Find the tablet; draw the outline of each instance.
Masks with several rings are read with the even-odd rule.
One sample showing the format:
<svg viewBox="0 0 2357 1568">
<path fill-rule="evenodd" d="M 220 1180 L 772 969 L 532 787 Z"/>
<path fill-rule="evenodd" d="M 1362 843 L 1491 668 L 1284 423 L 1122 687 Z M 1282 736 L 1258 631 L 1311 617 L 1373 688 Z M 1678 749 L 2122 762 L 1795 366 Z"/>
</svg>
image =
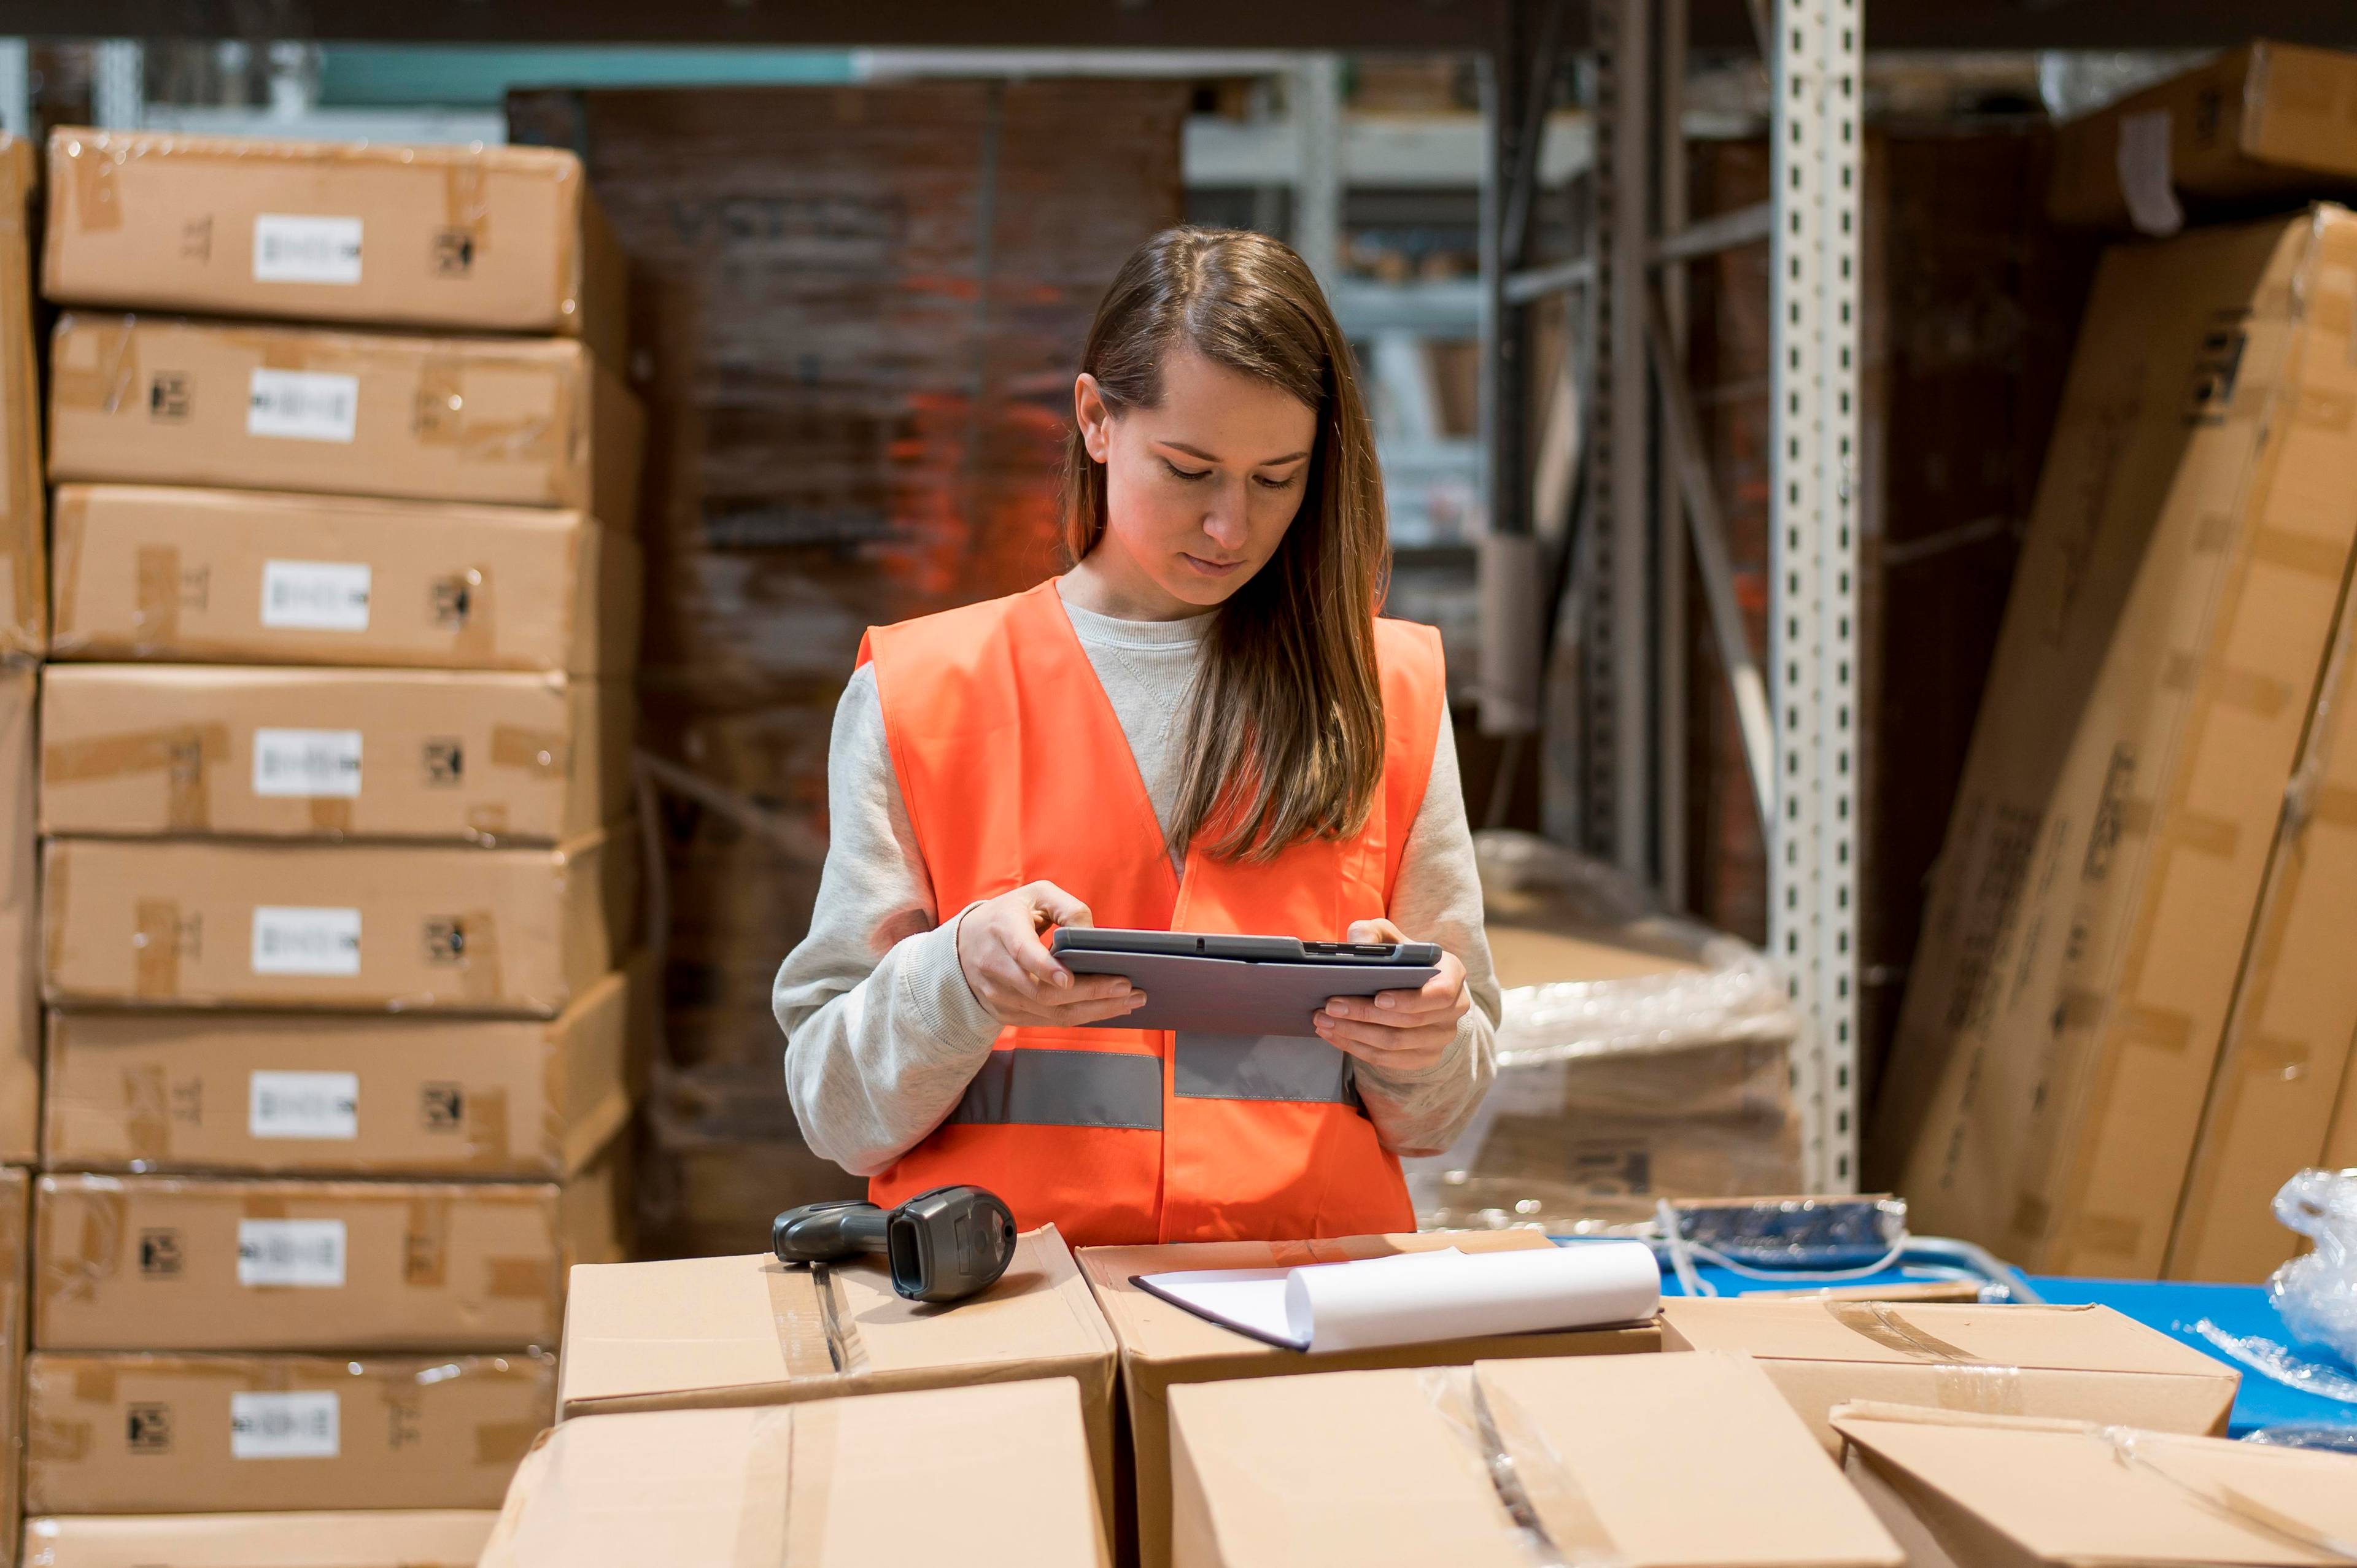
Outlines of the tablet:
<svg viewBox="0 0 2357 1568">
<path fill-rule="evenodd" d="M 1437 974 L 1441 953 L 1437 944 L 1319 942 L 1287 938 L 1090 928 L 1057 929 L 1049 942 L 1050 953 L 1076 974 L 1118 974 L 1148 994 L 1145 1008 L 1090 1026 L 1178 1030 L 1234 1036 L 1315 1036 L 1312 1015 L 1332 996 L 1369 996 L 1383 991 L 1418 989 Z"/>
</svg>

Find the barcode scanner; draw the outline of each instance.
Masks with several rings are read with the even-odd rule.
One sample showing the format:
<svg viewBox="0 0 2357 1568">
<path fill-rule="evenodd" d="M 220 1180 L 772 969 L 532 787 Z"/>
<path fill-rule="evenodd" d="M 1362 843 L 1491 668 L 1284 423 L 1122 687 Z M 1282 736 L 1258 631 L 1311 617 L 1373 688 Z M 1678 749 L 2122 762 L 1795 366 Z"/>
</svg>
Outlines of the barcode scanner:
<svg viewBox="0 0 2357 1568">
<path fill-rule="evenodd" d="M 1017 1233 L 1010 1209 L 996 1195 L 974 1185 L 934 1187 L 889 1210 L 862 1200 L 839 1200 L 805 1205 L 779 1214 L 772 1224 L 772 1251 L 780 1261 L 794 1264 L 834 1262 L 866 1253 L 886 1257 L 893 1287 L 903 1298 L 931 1303 L 958 1302 L 985 1290 L 1002 1276 L 1013 1258 Z"/>
</svg>

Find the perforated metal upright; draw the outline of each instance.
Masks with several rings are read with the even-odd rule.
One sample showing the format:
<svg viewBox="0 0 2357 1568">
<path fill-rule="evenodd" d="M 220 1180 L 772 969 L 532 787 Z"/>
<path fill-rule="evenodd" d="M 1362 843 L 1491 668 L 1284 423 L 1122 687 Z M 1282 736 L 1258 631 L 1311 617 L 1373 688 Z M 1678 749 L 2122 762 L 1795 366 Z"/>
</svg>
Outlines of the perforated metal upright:
<svg viewBox="0 0 2357 1568">
<path fill-rule="evenodd" d="M 1778 0 L 1774 13 L 1772 159 L 1773 197 L 1770 639 L 1776 763 L 1770 840 L 1770 939 L 1808 1034 L 1792 1073 L 1812 1182 L 1824 1189 L 1853 1189 L 1857 1176 L 1858 850 L 1857 727 L 1859 225 L 1862 0 Z"/>
</svg>

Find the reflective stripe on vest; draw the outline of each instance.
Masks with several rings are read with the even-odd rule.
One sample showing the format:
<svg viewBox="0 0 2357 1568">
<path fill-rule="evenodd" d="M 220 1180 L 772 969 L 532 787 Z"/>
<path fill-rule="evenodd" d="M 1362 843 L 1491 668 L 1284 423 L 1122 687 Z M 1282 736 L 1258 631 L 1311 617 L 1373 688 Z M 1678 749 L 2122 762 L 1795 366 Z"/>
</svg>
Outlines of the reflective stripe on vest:
<svg viewBox="0 0 2357 1568">
<path fill-rule="evenodd" d="M 1128 1053 L 1028 1047 L 992 1051 L 946 1122 L 962 1125 L 1033 1125 L 1157 1130 L 1163 1125 L 1160 1058 Z M 1180 1098 L 1348 1105 L 1362 1110 L 1346 1055 L 1316 1036 L 1247 1036 L 1211 1035 L 1178 1031 L 1174 1048 L 1174 1096 Z"/>
</svg>

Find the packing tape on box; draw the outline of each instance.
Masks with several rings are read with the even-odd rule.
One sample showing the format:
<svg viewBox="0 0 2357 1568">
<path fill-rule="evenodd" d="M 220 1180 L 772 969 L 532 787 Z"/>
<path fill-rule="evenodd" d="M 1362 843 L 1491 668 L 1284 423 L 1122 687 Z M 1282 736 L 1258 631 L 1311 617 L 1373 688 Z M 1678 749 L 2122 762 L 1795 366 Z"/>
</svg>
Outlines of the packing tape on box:
<svg viewBox="0 0 2357 1568">
<path fill-rule="evenodd" d="M 81 314 L 70 314 L 60 318 L 53 339 L 51 397 L 55 408 L 115 413 L 125 395 L 135 393 L 141 379 L 137 335 L 139 317 L 130 315 L 102 319 Z"/>
<path fill-rule="evenodd" d="M 1910 1322 L 1886 1302 L 1827 1299 L 1823 1307 L 1834 1320 L 1873 1343 L 1932 1370 L 1936 1402 L 1943 1409 L 1994 1414 L 2019 1414 L 2027 1408 L 2021 1373 L 2018 1367 L 1990 1363 Z"/>
<path fill-rule="evenodd" d="M 135 618 L 141 646 L 176 642 L 179 628 L 181 585 L 181 561 L 178 548 L 166 543 L 139 546 L 135 556 Z M 74 551 L 75 572 L 78 575 L 81 550 Z"/>
<path fill-rule="evenodd" d="M 55 1303 L 89 1301 L 100 1285 L 119 1276 L 128 1231 L 125 1197 L 117 1180 L 101 1176 L 61 1178 L 56 1187 L 42 1194 L 37 1215 L 38 1276 L 34 1283 L 38 1310 Z M 37 1309 L 36 1333 L 42 1327 Z"/>
<path fill-rule="evenodd" d="M 1424 1369 L 1419 1380 L 1429 1402 L 1478 1457 L 1512 1530 L 1539 1568 L 1626 1568 L 1626 1561 L 1579 1482 L 1542 1433 L 1508 1394 L 1486 1387 L 1475 1367 Z"/>
<path fill-rule="evenodd" d="M 511 725 L 495 725 L 490 731 L 490 760 L 492 767 L 518 769 L 546 778 L 562 778 L 570 771 L 571 747 L 567 735 L 562 731 Z"/>
<path fill-rule="evenodd" d="M 480 1087 L 465 1090 L 462 1112 L 462 1132 L 468 1165 L 505 1170 L 511 1163 L 510 1096 L 503 1087 Z M 561 1132 L 566 1122 L 556 1083 L 549 1082 L 544 1114 Z M 544 1079 L 554 1078 L 556 1064 L 553 1062 Z"/>
<path fill-rule="evenodd" d="M 483 1005 L 503 1000 L 501 953 L 496 919 L 490 909 L 468 910 L 458 917 L 456 930 L 461 944 L 454 956 L 457 968 L 457 989 L 466 1002 Z"/>
<path fill-rule="evenodd" d="M 125 1146 L 135 1159 L 150 1163 L 169 1158 L 172 1144 L 169 1087 L 164 1065 L 151 1062 L 120 1073 L 123 1102 L 120 1123 Z M 53 1073 L 48 1080 L 52 1096 L 56 1094 L 57 1076 Z"/>
<path fill-rule="evenodd" d="M 73 190 L 75 227 L 81 231 L 103 231 L 121 228 L 124 220 L 114 176 L 116 166 L 131 153 L 116 137 L 100 136 L 51 139 L 49 177 L 54 188 Z"/>
<path fill-rule="evenodd" d="M 771 1312 L 790 1380 L 838 1376 L 866 1369 L 866 1352 L 855 1325 L 846 1323 L 840 1313 L 833 1271 L 822 1262 L 801 1268 L 780 1264 L 766 1270 Z"/>
<path fill-rule="evenodd" d="M 578 402 L 572 380 L 546 362 L 434 353 L 418 364 L 412 434 L 422 446 L 457 448 L 464 456 L 481 461 L 530 462 L 548 466 L 569 455 L 578 436 Z M 469 408 L 467 382 L 472 374 L 499 372 L 533 374 L 548 379 L 550 397 L 547 412 L 490 418 Z"/>
<path fill-rule="evenodd" d="M 452 1202 L 447 1197 L 420 1194 L 408 1198 L 404 1232 L 404 1283 L 411 1286 L 439 1289 L 447 1283 Z"/>
<path fill-rule="evenodd" d="M 207 770 L 228 760 L 231 747 L 227 726 L 218 722 L 178 724 L 139 731 L 49 742 L 42 750 L 45 786 L 81 784 L 141 775 L 161 774 L 166 781 L 167 826 L 175 831 L 202 831 L 211 826 Z"/>
<path fill-rule="evenodd" d="M 544 1424 L 535 1418 L 517 1421 L 479 1423 L 474 1430 L 475 1463 L 483 1466 L 512 1467 L 531 1450 Z"/>
<path fill-rule="evenodd" d="M 2232 1487 L 2187 1478 L 2164 1465 L 2148 1450 L 2151 1434 L 2118 1425 L 2089 1425 L 2084 1428 L 2092 1437 L 2105 1444 L 2121 1466 L 2156 1477 L 2208 1511 L 2236 1525 L 2257 1530 L 2282 1541 L 2346 1562 L 2357 1563 L 2357 1541 L 2337 1539 Z"/>
</svg>

